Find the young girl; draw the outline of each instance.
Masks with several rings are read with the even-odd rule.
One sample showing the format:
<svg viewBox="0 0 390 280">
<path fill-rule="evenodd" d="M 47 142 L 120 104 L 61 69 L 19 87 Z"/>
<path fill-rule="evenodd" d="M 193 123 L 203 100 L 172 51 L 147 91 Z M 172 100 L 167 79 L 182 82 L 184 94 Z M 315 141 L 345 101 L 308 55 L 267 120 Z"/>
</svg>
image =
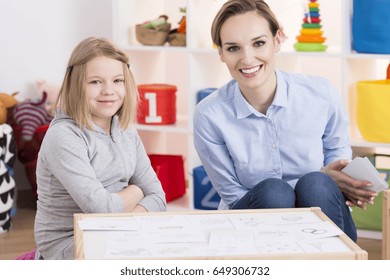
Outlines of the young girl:
<svg viewBox="0 0 390 280">
<path fill-rule="evenodd" d="M 283 34 L 275 17 L 267 4 L 261 0 L 230 0 L 224 4 L 214 19 L 211 32 L 213 41 L 217 46 L 221 61 L 225 63 L 233 77 L 231 81 L 205 99 L 197 106 L 194 117 L 194 136 L 195 146 L 212 184 L 221 197 L 220 209 L 267 208 L 318 207 L 353 240 L 356 240 L 356 229 L 348 207 L 356 205 L 364 209 L 366 203 L 372 203 L 376 193 L 365 189 L 371 182 L 354 180 L 339 170 L 346 166 L 351 156 L 348 133 L 348 119 L 343 111 L 338 91 L 326 80 L 319 77 L 283 72 L 275 69 L 275 54 L 280 50 Z"/>
<path fill-rule="evenodd" d="M 35 237 L 40 258 L 47 259 L 72 259 L 74 255 L 73 230 L 73 213 L 79 213 L 143 212 L 150 211 L 164 211 L 166 207 L 165 195 L 161 185 L 154 172 L 139 136 L 132 124 L 136 113 L 138 94 L 126 54 L 106 39 L 88 38 L 79 43 L 71 55 L 56 105 L 57 110 L 40 148 L 37 165 L 38 202 L 35 223 Z"/>
</svg>

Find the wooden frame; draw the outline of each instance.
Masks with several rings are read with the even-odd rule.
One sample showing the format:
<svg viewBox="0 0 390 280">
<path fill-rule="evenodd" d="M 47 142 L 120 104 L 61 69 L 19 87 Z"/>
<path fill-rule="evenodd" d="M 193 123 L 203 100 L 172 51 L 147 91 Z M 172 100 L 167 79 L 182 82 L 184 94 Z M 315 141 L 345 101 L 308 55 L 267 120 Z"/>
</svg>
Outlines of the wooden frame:
<svg viewBox="0 0 390 280">
<path fill-rule="evenodd" d="M 390 221 L 389 223 L 390 215 L 390 189 L 383 191 L 383 200 L 382 227 L 382 259 L 385 260 L 390 260 Z"/>
<path fill-rule="evenodd" d="M 139 213 L 127 213 L 105 214 L 74 214 L 74 227 L 75 231 L 74 240 L 74 255 L 75 259 L 86 259 L 84 249 L 84 233 L 80 228 L 78 222 L 79 221 L 86 218 L 113 217 L 129 217 L 139 215 L 151 215 L 155 216 L 162 215 L 173 215 L 226 214 L 253 213 L 269 213 L 292 212 L 300 212 L 311 211 L 317 215 L 322 220 L 334 224 L 318 207 L 311 208 L 276 209 L 246 210 L 236 210 L 218 211 L 214 210 L 208 211 L 169 212 Z M 284 254 L 263 254 L 243 256 L 213 256 L 191 257 L 186 259 L 332 259 L 355 259 L 366 260 L 368 256 L 367 252 L 363 250 L 346 235 L 342 233 L 339 237 L 342 241 L 351 250 L 347 252 L 306 253 Z M 98 259 L 103 258 L 102 256 L 97 256 Z M 98 246 L 97 241 L 93 244 Z"/>
</svg>

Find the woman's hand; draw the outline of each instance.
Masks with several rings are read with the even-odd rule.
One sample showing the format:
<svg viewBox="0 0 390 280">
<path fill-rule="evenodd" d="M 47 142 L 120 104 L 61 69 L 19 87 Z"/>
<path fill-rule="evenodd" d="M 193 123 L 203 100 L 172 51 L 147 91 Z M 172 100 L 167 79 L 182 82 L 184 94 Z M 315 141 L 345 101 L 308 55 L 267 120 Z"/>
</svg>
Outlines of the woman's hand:
<svg viewBox="0 0 390 280">
<path fill-rule="evenodd" d="M 139 205 L 137 205 L 144 197 L 144 195 L 141 189 L 136 185 L 130 185 L 118 192 L 118 195 L 122 198 L 124 205 L 124 212 L 143 212 L 140 210 L 144 209 L 146 212 L 146 209 Z"/>
<path fill-rule="evenodd" d="M 337 183 L 346 198 L 346 204 L 351 207 L 356 206 L 361 207 L 364 211 L 366 208 L 366 203 L 373 204 L 373 201 L 377 194 L 376 192 L 365 189 L 373 184 L 367 181 L 363 181 L 357 180 L 340 171 L 351 161 L 347 160 L 339 160 L 329 164 L 321 169 L 321 171 L 331 176 L 333 180 Z"/>
</svg>

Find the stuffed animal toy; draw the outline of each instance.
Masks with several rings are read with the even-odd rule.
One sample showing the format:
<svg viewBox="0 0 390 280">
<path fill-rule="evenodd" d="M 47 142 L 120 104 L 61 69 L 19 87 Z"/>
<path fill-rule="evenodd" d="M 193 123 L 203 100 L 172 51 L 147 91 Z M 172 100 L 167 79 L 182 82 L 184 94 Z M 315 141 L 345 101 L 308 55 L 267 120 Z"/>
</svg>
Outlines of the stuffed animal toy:
<svg viewBox="0 0 390 280">
<path fill-rule="evenodd" d="M 4 93 L 0 93 L 0 124 L 6 123 L 10 123 L 8 121 L 10 116 L 8 116 L 8 110 L 12 110 L 14 106 L 18 103 L 18 100 L 14 97 L 19 93 L 17 92 L 16 92 L 12 94 Z"/>
<path fill-rule="evenodd" d="M 18 101 L 14 97 L 15 94 L 11 95 L 4 93 L 0 93 L 0 165 L 0 234 L 9 230 L 11 226 L 11 211 L 14 205 L 15 186 L 15 182 L 13 178 L 13 167 L 15 162 L 16 148 L 12 127 L 6 123 L 7 119 L 7 109 L 11 108 L 16 105 Z"/>
<path fill-rule="evenodd" d="M 48 95 L 45 90 L 41 99 L 35 101 L 29 99 L 19 103 L 14 107 L 13 112 L 13 116 L 15 124 L 22 127 L 21 137 L 24 142 L 31 141 L 34 135 L 36 130 L 39 126 L 44 125 L 48 123 L 52 120 L 52 116 L 50 116 L 46 110 L 45 105 L 47 101 Z"/>
<path fill-rule="evenodd" d="M 56 101 L 59 94 L 60 88 L 56 85 L 52 83 L 50 83 L 45 80 L 36 80 L 36 85 L 40 95 L 41 96 L 43 97 L 43 94 L 46 93 L 47 97 L 45 103 L 44 102 L 44 107 L 46 111 L 50 116 L 54 116 L 54 109 L 53 107 Z"/>
</svg>

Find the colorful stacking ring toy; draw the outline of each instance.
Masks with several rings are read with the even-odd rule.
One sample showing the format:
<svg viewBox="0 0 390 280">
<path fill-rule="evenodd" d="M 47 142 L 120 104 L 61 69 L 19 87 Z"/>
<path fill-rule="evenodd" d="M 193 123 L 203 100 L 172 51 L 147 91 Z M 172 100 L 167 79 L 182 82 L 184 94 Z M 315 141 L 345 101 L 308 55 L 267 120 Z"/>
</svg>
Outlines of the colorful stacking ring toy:
<svg viewBox="0 0 390 280">
<path fill-rule="evenodd" d="M 304 15 L 303 23 L 300 31 L 300 35 L 296 37 L 297 43 L 293 45 L 297 51 L 312 52 L 316 52 L 325 51 L 327 48 L 327 46 L 323 44 L 325 42 L 326 38 L 322 36 L 323 32 L 321 29 L 319 7 L 317 0 L 309 0 L 308 7 L 308 11 Z"/>
</svg>

